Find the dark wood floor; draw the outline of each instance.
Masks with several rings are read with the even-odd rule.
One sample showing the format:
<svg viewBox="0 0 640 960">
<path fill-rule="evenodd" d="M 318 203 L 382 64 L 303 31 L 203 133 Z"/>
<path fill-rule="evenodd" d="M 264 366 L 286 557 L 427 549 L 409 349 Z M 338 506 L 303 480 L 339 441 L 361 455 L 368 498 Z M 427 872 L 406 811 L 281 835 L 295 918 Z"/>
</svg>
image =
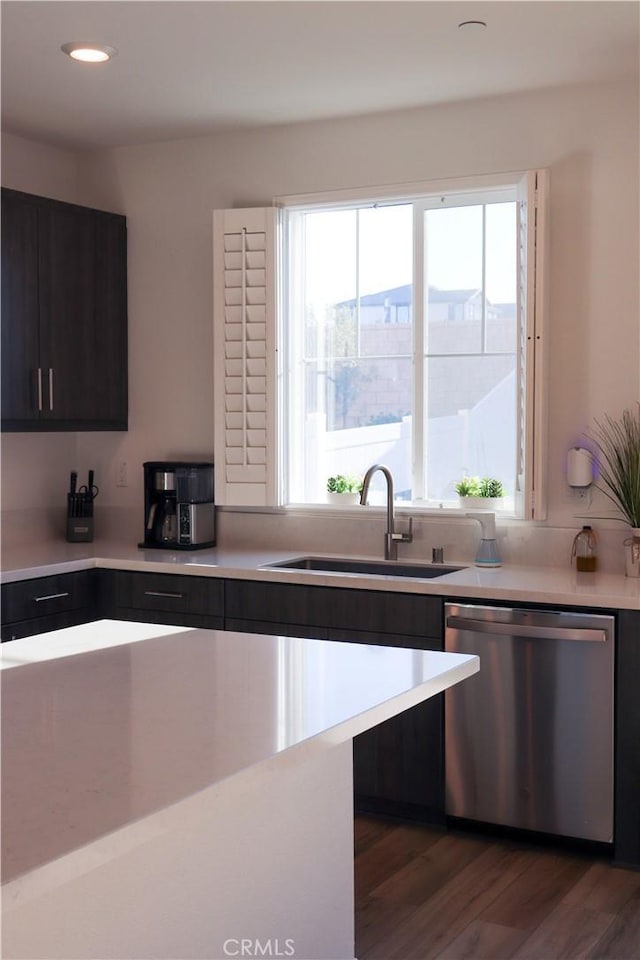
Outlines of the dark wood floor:
<svg viewBox="0 0 640 960">
<path fill-rule="evenodd" d="M 608 861 L 569 852 L 464 834 L 456 834 L 418 825 L 395 824 L 363 816 L 356 817 L 356 955 L 359 960 L 499 960 L 516 957 L 526 960 L 551 960 L 587 958 L 598 960 L 640 960 L 640 872 L 612 866 Z"/>
</svg>

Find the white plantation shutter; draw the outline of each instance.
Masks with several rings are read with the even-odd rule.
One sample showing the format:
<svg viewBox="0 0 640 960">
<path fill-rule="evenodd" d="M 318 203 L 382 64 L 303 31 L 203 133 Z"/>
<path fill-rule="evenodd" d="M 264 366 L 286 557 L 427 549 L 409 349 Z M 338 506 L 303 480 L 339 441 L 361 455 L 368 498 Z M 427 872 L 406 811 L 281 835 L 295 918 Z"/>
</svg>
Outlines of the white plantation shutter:
<svg viewBox="0 0 640 960">
<path fill-rule="evenodd" d="M 275 208 L 249 208 L 213 211 L 213 269 L 215 449 L 215 500 L 220 505 L 249 506 L 267 506 L 276 504 L 276 362 L 276 323 Z"/>
<path fill-rule="evenodd" d="M 548 240 L 548 170 L 528 171 L 518 185 L 518 314 L 520 337 L 518 364 L 518 391 L 519 405 L 518 428 L 518 495 L 522 497 L 522 516 L 526 519 L 545 519 L 547 511 L 546 480 L 544 465 L 547 431 L 547 356 L 546 311 Z"/>
</svg>

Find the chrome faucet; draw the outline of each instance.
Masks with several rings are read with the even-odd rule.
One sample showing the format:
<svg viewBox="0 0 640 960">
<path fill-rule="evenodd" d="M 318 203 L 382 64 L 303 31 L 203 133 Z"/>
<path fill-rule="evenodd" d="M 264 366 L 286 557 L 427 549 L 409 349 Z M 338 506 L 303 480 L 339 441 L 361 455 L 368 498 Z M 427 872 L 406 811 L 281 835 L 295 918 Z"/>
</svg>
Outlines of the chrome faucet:
<svg viewBox="0 0 640 960">
<path fill-rule="evenodd" d="M 395 531 L 394 503 L 394 493 L 392 473 L 385 465 L 375 464 L 368 469 L 363 480 L 360 501 L 360 505 L 367 505 L 367 500 L 370 482 L 375 472 L 380 471 L 385 476 L 387 485 L 387 528 L 385 535 L 384 558 L 388 560 L 398 560 L 398 542 L 412 543 L 412 517 L 409 518 L 409 530 L 405 533 Z"/>
</svg>

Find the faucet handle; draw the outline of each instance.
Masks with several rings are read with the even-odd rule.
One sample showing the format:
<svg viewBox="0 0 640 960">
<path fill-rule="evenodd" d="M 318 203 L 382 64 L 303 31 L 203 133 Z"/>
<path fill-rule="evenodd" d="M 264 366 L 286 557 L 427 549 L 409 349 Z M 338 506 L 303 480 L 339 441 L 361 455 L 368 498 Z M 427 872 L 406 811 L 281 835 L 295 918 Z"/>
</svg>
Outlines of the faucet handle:
<svg viewBox="0 0 640 960">
<path fill-rule="evenodd" d="M 391 539 L 394 541 L 409 543 L 411 543 L 413 539 L 412 527 L 413 523 L 413 518 L 409 516 L 409 527 L 407 532 L 395 532 L 391 534 Z"/>
</svg>

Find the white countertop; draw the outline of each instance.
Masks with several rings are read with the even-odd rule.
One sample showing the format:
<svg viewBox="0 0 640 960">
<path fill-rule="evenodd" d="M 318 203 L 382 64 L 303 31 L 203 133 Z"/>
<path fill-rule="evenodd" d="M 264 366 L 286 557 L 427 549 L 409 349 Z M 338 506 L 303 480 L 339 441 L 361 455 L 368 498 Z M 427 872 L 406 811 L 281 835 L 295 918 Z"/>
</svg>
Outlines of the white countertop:
<svg viewBox="0 0 640 960">
<path fill-rule="evenodd" d="M 110 621 L 99 621 L 5 644 L 2 649 L 2 869 L 5 883 L 77 850 L 94 848 L 96 840 L 230 778 L 278 763 L 299 763 L 446 689 L 479 670 L 478 657 L 355 644 Z"/>
<path fill-rule="evenodd" d="M 437 595 L 449 597 L 617 609 L 640 610 L 640 579 L 601 573 L 588 574 L 578 573 L 571 567 L 542 567 L 507 565 L 494 569 L 481 569 L 472 565 L 434 580 L 387 576 L 375 576 L 264 568 L 264 564 L 303 555 L 303 551 L 224 549 L 185 551 L 145 550 L 132 545 L 97 541 L 91 544 L 71 544 L 62 541 L 11 549 L 3 555 L 3 583 L 93 567 L 265 581 Z"/>
</svg>

